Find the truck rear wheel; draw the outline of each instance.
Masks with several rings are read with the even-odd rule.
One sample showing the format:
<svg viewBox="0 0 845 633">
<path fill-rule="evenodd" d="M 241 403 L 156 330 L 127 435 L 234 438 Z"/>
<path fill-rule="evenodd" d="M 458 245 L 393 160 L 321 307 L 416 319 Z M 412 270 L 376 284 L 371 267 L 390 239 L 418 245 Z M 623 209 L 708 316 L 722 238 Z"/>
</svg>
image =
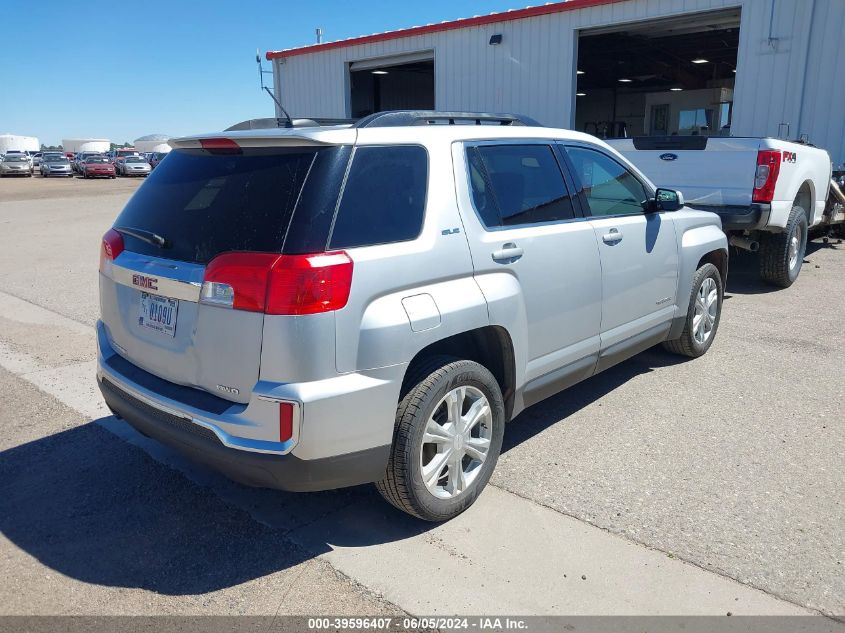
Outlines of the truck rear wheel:
<svg viewBox="0 0 845 633">
<path fill-rule="evenodd" d="M 804 209 L 797 205 L 792 208 L 785 230 L 780 233 L 769 233 L 761 235 L 759 254 L 759 265 L 760 275 L 763 280 L 774 285 L 786 288 L 792 285 L 799 275 L 806 249 L 808 233 L 807 217 Z"/>
<path fill-rule="evenodd" d="M 384 479 L 375 485 L 384 498 L 397 508 L 419 518 L 430 521 L 442 521 L 450 519 L 467 509 L 477 498 L 487 483 L 495 467 L 501 448 L 505 423 L 505 409 L 500 387 L 491 372 L 476 362 L 443 356 L 423 360 L 406 379 L 407 390 L 398 405 L 392 449 Z"/>
</svg>

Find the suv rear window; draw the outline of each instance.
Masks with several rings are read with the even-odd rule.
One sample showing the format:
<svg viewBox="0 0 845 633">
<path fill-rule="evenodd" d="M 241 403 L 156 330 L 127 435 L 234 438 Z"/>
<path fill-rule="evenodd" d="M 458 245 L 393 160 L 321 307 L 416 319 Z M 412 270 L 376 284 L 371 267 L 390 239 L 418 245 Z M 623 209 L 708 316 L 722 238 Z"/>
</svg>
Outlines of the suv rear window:
<svg viewBox="0 0 845 633">
<path fill-rule="evenodd" d="M 128 235 L 123 235 L 127 250 L 164 258 L 205 264 L 220 253 L 230 251 L 281 252 L 287 228 L 301 189 L 316 155 L 320 152 L 335 152 L 342 148 L 273 148 L 245 148 L 240 154 L 213 154 L 203 150 L 174 150 L 138 190 L 115 222 L 115 228 L 125 227 L 154 232 L 167 240 L 167 246 L 161 248 Z"/>
<path fill-rule="evenodd" d="M 338 209 L 330 241 L 330 248 L 347 248 L 405 241 L 415 239 L 421 233 L 426 199 L 428 164 L 426 150 L 419 146 L 366 146 L 356 148 L 349 173 Z"/>
</svg>

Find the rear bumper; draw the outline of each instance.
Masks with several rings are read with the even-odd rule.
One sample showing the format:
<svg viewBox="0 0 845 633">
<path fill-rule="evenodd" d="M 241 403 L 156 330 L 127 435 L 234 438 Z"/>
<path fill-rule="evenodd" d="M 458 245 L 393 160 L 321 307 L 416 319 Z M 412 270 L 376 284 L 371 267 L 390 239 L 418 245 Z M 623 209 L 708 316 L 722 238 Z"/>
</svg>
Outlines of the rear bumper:
<svg viewBox="0 0 845 633">
<path fill-rule="evenodd" d="M 215 469 L 232 479 L 247 485 L 294 491 L 316 491 L 370 483 L 383 477 L 389 454 L 397 399 L 392 397 L 393 381 L 358 381 L 354 390 L 314 391 L 314 383 L 272 385 L 265 382 L 258 382 L 249 404 L 234 403 L 205 392 L 166 381 L 144 371 L 117 354 L 108 341 L 104 324 L 97 324 L 98 354 L 97 381 L 104 398 L 111 410 L 140 432 L 180 452 L 190 459 Z M 293 440 L 282 443 L 248 437 L 274 425 L 278 437 L 278 405 L 265 401 L 269 394 L 275 399 L 297 401 L 299 414 Z M 375 418 L 369 421 L 361 413 L 361 402 L 370 402 L 369 413 Z"/>
<path fill-rule="evenodd" d="M 771 205 L 759 203 L 753 203 L 749 206 L 722 206 L 688 205 L 696 209 L 715 213 L 721 218 L 723 231 L 736 230 L 754 230 L 764 228 L 768 223 L 771 211 Z"/>
<path fill-rule="evenodd" d="M 214 433 L 189 421 L 160 410 L 137 399 L 105 379 L 97 380 L 103 396 L 109 408 L 141 433 L 177 450 L 191 460 L 213 468 L 231 479 L 250 486 L 271 488 L 299 492 L 313 491 L 337 488 L 371 482 L 381 478 L 388 458 L 390 447 L 385 446 L 329 458 L 305 460 L 292 455 L 277 455 L 244 451 L 224 446 Z"/>
</svg>

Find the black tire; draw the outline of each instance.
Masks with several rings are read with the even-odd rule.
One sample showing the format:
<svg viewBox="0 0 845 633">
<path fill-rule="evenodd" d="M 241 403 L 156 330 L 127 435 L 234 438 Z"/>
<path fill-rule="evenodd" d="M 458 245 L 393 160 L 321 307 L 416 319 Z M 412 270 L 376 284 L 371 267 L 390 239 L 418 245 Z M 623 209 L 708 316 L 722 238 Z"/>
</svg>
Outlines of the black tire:
<svg viewBox="0 0 845 633">
<path fill-rule="evenodd" d="M 806 213 L 804 209 L 796 205 L 791 210 L 787 224 L 783 232 L 779 233 L 764 233 L 760 239 L 759 260 L 759 270 L 761 278 L 768 283 L 785 288 L 791 286 L 799 275 L 805 254 L 808 235 L 808 226 Z M 790 248 L 793 238 L 799 241 L 797 257 L 790 267 Z"/>
<path fill-rule="evenodd" d="M 397 408 L 392 450 L 383 480 L 376 483 L 377 489 L 386 500 L 399 509 L 421 519 L 429 521 L 443 521 L 453 518 L 473 504 L 487 483 L 494 469 L 501 449 L 505 423 L 505 408 L 499 384 L 489 370 L 475 362 L 447 356 L 439 356 L 425 359 L 409 369 L 402 397 Z M 429 418 L 446 395 L 458 386 L 476 387 L 487 399 L 491 413 L 490 444 L 486 458 L 480 465 L 478 473 L 466 489 L 448 499 L 436 497 L 425 485 L 422 475 L 421 453 L 423 446 L 422 438 Z"/>
<path fill-rule="evenodd" d="M 680 337 L 676 339 L 665 341 L 663 345 L 665 349 L 673 353 L 693 358 L 699 357 L 705 354 L 712 344 L 716 336 L 720 320 L 723 301 L 723 282 L 718 269 L 712 264 L 706 263 L 697 270 L 693 280 L 692 289 L 684 328 Z M 707 279 L 712 279 L 715 283 L 717 294 L 717 304 L 714 322 L 707 338 L 702 342 L 696 339 L 694 331 L 694 322 L 698 295 Z"/>
</svg>

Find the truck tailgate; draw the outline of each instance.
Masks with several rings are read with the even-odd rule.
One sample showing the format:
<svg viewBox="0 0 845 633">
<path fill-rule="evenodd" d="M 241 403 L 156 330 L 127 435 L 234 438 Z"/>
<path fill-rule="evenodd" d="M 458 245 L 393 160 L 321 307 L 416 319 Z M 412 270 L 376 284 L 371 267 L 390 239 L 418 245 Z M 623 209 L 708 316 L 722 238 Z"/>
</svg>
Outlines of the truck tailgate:
<svg viewBox="0 0 845 633">
<path fill-rule="evenodd" d="M 646 137 L 611 140 L 607 142 L 640 169 L 655 185 L 681 191 L 687 204 L 691 206 L 750 206 L 752 199 L 759 139 L 745 138 L 676 137 Z"/>
</svg>

